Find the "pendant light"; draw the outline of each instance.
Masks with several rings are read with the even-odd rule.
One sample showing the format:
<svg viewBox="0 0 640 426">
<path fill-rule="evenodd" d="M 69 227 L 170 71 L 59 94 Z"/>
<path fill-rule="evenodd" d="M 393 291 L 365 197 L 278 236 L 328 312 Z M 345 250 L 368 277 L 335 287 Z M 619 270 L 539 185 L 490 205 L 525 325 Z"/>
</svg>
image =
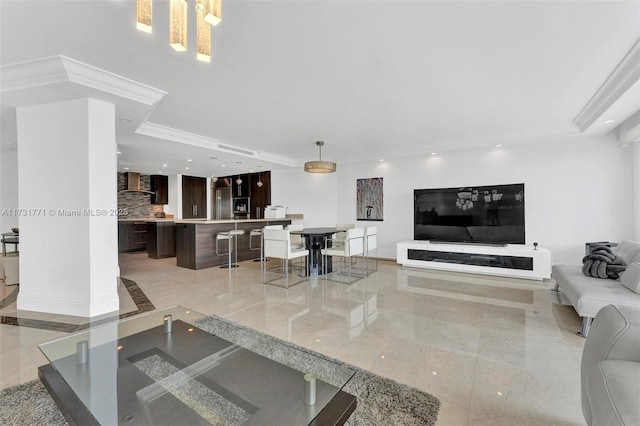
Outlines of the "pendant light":
<svg viewBox="0 0 640 426">
<path fill-rule="evenodd" d="M 316 144 L 319 149 L 319 161 L 310 161 L 305 163 L 304 168 L 305 171 L 311 173 L 331 173 L 335 172 L 337 167 L 336 163 L 328 161 L 322 161 L 321 152 L 322 147 L 325 143 L 322 141 L 317 141 Z"/>
</svg>

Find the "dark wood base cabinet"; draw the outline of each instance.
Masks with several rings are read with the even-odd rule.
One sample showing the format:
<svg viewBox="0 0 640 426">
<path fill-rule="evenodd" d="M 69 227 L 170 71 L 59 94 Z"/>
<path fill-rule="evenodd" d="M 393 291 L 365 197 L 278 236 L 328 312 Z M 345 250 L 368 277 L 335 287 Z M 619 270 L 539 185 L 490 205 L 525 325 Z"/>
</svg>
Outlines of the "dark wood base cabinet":
<svg viewBox="0 0 640 426">
<path fill-rule="evenodd" d="M 148 257 L 156 259 L 167 258 L 176 256 L 175 222 L 147 222 L 147 247 Z"/>
<path fill-rule="evenodd" d="M 267 225 L 288 225 L 292 221 L 280 219 L 280 220 L 245 221 L 216 223 L 176 223 L 176 248 L 177 266 L 196 270 L 216 266 L 220 266 L 228 263 L 227 246 L 226 240 L 220 243 L 220 251 L 226 253 L 220 256 L 216 255 L 216 235 L 220 232 L 235 230 L 244 230 L 244 235 L 237 236 L 237 260 L 241 261 L 260 258 L 260 250 L 249 250 L 249 234 L 251 229 L 261 228 Z M 235 252 L 232 257 L 232 263 L 236 261 Z M 259 247 L 259 241 L 254 241 L 254 246 Z"/>
<path fill-rule="evenodd" d="M 120 220 L 118 223 L 118 249 L 119 253 L 146 250 L 147 246 L 147 231 L 146 222 L 142 220 L 140 221 L 128 221 Z"/>
</svg>

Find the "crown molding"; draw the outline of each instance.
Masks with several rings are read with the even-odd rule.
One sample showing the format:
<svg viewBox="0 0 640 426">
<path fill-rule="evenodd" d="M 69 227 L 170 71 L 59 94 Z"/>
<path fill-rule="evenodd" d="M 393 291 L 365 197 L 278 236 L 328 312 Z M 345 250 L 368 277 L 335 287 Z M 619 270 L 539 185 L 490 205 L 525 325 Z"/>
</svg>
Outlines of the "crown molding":
<svg viewBox="0 0 640 426">
<path fill-rule="evenodd" d="M 148 120 L 157 105 L 168 93 L 164 91 L 135 81 L 67 57 L 61 54 L 47 57 L 6 65 L 0 67 L 0 91 L 3 95 L 3 107 L 15 107 L 36 102 L 51 102 L 69 93 L 70 85 L 81 88 L 81 92 L 86 93 L 86 97 L 95 97 L 96 92 L 146 105 L 147 111 L 146 116 L 134 133 L 138 134 L 246 157 L 293 167 L 297 164 L 295 159 L 264 152 L 259 152 L 227 144 L 211 138 L 150 122 Z M 3 139 L 14 141 L 15 137 L 3 134 Z M 43 91 L 39 94 L 38 89 L 52 89 Z M 35 96 L 26 96 L 35 93 Z"/>
<path fill-rule="evenodd" d="M 0 93 L 7 93 L 63 83 L 72 83 L 122 98 L 148 105 L 154 105 L 166 96 L 167 92 L 152 87 L 61 55 L 57 55 L 8 65 L 0 67 Z"/>
<path fill-rule="evenodd" d="M 621 147 L 626 147 L 633 143 L 640 143 L 640 111 L 639 110 L 615 128 L 613 132 L 615 135 L 620 146 Z"/>
<path fill-rule="evenodd" d="M 190 145 L 208 149 L 261 160 L 273 163 L 294 167 L 297 160 L 290 158 L 262 151 L 259 152 L 222 143 L 216 139 L 203 136 L 147 121 L 141 124 L 135 132 L 138 134 Z"/>
<path fill-rule="evenodd" d="M 195 146 L 210 149 L 216 149 L 218 144 L 218 140 L 206 137 L 196 134 L 180 130 L 159 124 L 146 121 L 141 124 L 135 131 L 136 134 L 148 136 Z"/>
<path fill-rule="evenodd" d="M 263 151 L 259 151 L 258 154 L 260 159 L 270 162 L 284 165 L 292 167 L 298 167 L 298 161 L 290 157 L 281 156 L 279 155 Z"/>
<path fill-rule="evenodd" d="M 583 132 L 587 129 L 603 114 L 628 90 L 640 79 L 640 39 L 638 39 L 631 48 L 622 60 L 573 121 L 576 126 Z"/>
</svg>

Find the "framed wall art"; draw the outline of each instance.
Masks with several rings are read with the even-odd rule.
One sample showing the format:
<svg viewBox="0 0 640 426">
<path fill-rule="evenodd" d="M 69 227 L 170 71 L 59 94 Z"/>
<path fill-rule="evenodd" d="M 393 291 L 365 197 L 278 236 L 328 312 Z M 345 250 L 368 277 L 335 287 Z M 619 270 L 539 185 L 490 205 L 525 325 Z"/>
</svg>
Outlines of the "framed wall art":
<svg viewBox="0 0 640 426">
<path fill-rule="evenodd" d="M 356 195 L 357 220 L 370 221 L 383 221 L 383 180 L 382 176 L 377 178 L 373 178 L 357 179 L 357 197 Z"/>
</svg>

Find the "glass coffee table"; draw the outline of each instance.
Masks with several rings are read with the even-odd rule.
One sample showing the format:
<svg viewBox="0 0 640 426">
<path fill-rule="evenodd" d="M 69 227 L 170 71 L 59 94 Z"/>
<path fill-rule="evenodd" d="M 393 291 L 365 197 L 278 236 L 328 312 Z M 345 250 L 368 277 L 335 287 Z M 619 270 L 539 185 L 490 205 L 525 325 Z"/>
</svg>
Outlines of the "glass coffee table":
<svg viewBox="0 0 640 426">
<path fill-rule="evenodd" d="M 219 318 L 205 316 L 187 308 L 176 306 L 105 324 L 38 346 L 51 363 L 39 368 L 39 377 L 70 424 L 138 425 L 343 425 L 356 408 L 356 398 L 341 389 L 355 374 L 349 367 Z M 218 331 L 214 335 L 195 325 Z"/>
</svg>

